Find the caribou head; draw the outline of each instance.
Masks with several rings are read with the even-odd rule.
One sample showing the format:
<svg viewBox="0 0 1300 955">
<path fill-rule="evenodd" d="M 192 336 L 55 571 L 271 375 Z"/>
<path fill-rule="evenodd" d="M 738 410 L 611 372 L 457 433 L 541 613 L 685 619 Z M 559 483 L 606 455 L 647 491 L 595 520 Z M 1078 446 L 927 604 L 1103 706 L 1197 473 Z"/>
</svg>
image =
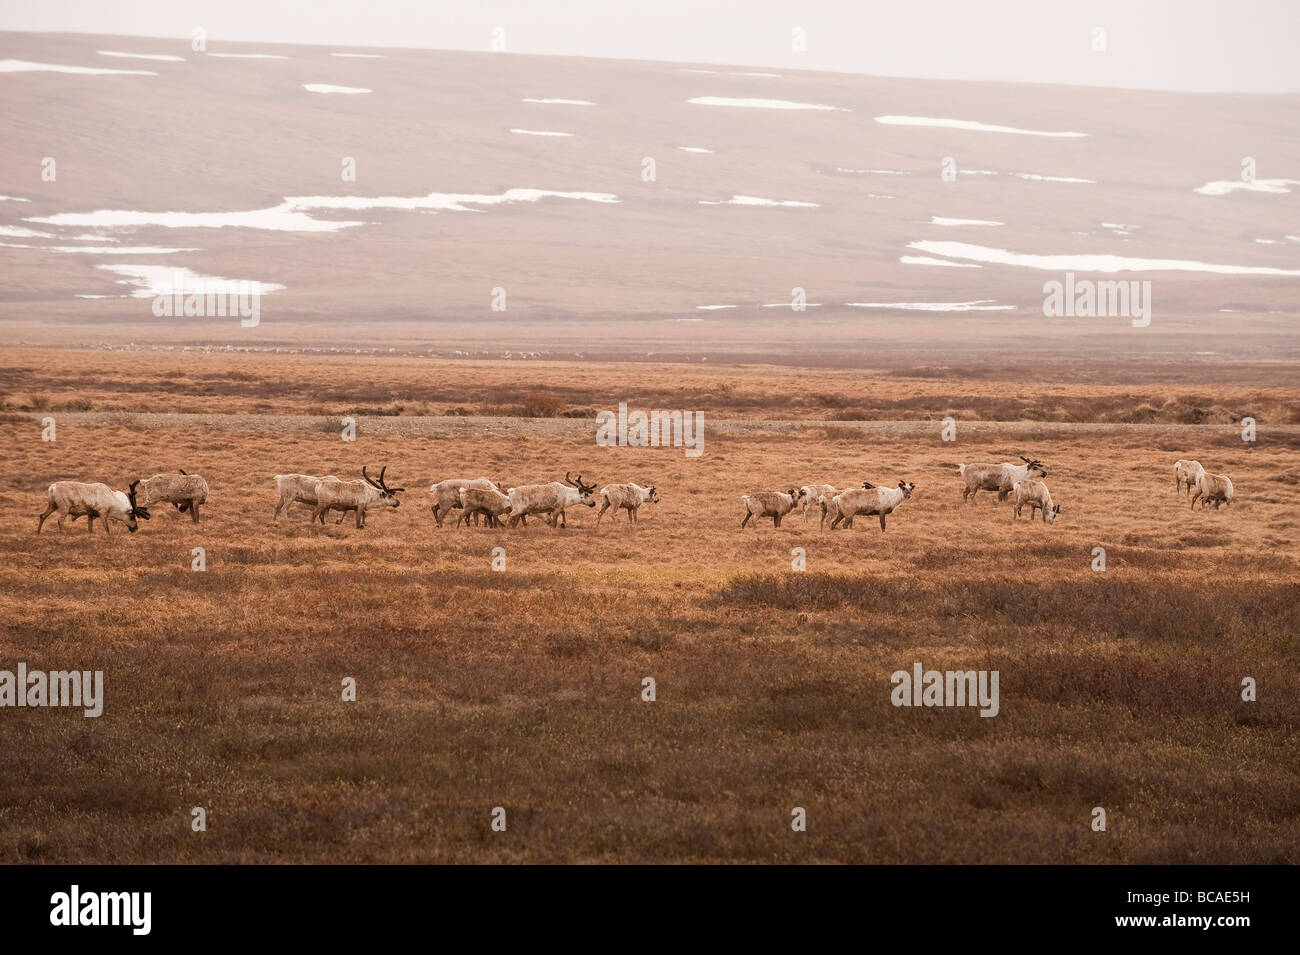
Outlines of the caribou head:
<svg viewBox="0 0 1300 955">
<path fill-rule="evenodd" d="M 377 479 L 371 479 L 368 475 L 365 465 L 362 469 L 363 479 L 380 494 L 380 503 L 396 508 L 401 504 L 396 495 L 407 490 L 403 487 L 391 488 L 385 483 L 386 466 L 383 467 Z"/>
<path fill-rule="evenodd" d="M 1031 459 L 1019 454 L 1020 459 L 1028 466 L 1028 471 L 1032 473 L 1036 472 L 1039 477 L 1046 477 L 1047 473 L 1042 463 L 1035 459 Z"/>
<path fill-rule="evenodd" d="M 138 529 L 137 517 L 149 521 L 150 517 L 147 508 L 138 505 L 137 501 L 136 490 L 141 481 L 137 479 L 129 484 L 128 497 L 130 506 L 126 523 L 128 530 L 133 533 Z"/>
<path fill-rule="evenodd" d="M 570 477 L 570 472 L 566 472 L 564 483 L 569 486 L 576 488 L 579 491 L 580 497 L 579 503 L 589 507 L 595 508 L 595 503 L 593 495 L 596 488 L 596 483 L 586 484 L 582 482 L 580 473 L 575 479 Z"/>
<path fill-rule="evenodd" d="M 912 492 L 916 488 L 916 484 L 903 481 L 899 481 L 898 487 L 903 491 L 904 499 L 910 499 Z"/>
</svg>

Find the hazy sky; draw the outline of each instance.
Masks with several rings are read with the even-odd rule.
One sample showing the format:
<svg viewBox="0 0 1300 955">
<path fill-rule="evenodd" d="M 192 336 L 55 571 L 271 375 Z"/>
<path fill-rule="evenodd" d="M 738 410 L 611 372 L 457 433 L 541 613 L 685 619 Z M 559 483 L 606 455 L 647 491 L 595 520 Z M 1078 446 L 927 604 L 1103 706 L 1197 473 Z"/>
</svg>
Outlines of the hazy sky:
<svg viewBox="0 0 1300 955">
<path fill-rule="evenodd" d="M 205 27 L 209 39 L 359 46 L 395 46 L 466 50 L 490 50 L 493 28 L 502 27 L 509 52 L 681 61 L 941 78 L 1002 80 L 1206 91 L 1300 92 L 1300 0 L 898 0 L 894 2 L 807 0 L 349 0 L 0 0 L 0 30 L 108 33 L 186 38 L 195 26 Z M 794 28 L 805 31 L 806 52 L 792 50 Z M 1093 51 L 1095 28 L 1105 30 L 1105 51 Z"/>
</svg>

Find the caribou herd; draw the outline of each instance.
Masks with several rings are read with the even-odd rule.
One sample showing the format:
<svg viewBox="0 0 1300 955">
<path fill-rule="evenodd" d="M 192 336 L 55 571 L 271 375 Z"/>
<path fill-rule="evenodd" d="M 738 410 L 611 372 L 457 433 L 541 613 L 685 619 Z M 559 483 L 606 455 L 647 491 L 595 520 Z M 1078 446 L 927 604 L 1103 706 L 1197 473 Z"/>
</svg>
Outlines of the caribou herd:
<svg viewBox="0 0 1300 955">
<path fill-rule="evenodd" d="M 567 509 L 601 507 L 595 518 L 598 528 L 606 511 L 626 511 L 629 524 L 637 523 L 641 506 L 660 502 L 656 487 L 627 482 L 597 486 L 567 472 L 563 481 L 512 486 L 486 478 L 440 480 L 429 488 L 432 517 L 440 529 L 453 510 L 458 512 L 456 526 L 480 523 L 490 528 L 526 526 L 528 516 L 540 517 L 549 527 L 567 528 Z M 89 531 L 100 518 L 107 534 L 111 522 L 121 523 L 134 534 L 141 520 L 150 520 L 149 506 L 168 503 L 197 524 L 209 493 L 204 477 L 181 470 L 132 481 L 125 493 L 98 482 L 56 481 L 47 488 L 47 509 L 38 517 L 37 534 L 48 517 L 57 512 L 60 530 L 66 518 L 86 517 Z M 780 491 L 758 490 L 742 495 L 742 530 L 754 519 L 771 518 L 776 529 L 791 511 L 801 510 L 805 525 L 811 513 L 819 513 L 821 529 L 852 528 L 856 516 L 876 516 L 884 533 L 887 517 L 912 498 L 916 484 L 900 479 L 892 488 L 867 481 L 840 489 L 830 484 L 809 484 Z M 311 507 L 311 522 L 324 524 L 327 512 L 338 511 L 337 525 L 352 511 L 356 529 L 365 529 L 368 510 L 400 507 L 402 488 L 388 485 L 385 465 L 374 478 L 365 466 L 360 480 L 292 473 L 274 476 L 278 498 L 271 521 L 276 522 L 295 502 Z M 1045 523 L 1053 524 L 1062 511 L 1043 480 L 1048 473 L 1042 461 L 1021 455 L 1019 463 L 963 463 L 956 466 L 962 482 L 962 503 L 972 502 L 979 491 L 995 492 L 997 503 L 1010 500 L 1013 520 L 1019 520 L 1026 506 Z M 1173 465 L 1176 493 L 1189 495 L 1192 508 L 1230 504 L 1234 497 L 1234 484 L 1226 475 L 1209 473 L 1197 460 L 1180 459 Z"/>
</svg>

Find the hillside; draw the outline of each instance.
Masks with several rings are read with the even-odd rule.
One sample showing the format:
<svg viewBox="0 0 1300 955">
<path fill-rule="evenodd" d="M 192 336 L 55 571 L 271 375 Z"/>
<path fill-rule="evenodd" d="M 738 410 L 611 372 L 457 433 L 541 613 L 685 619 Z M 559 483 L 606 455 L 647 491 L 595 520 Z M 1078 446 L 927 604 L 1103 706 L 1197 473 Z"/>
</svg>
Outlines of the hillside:
<svg viewBox="0 0 1300 955">
<path fill-rule="evenodd" d="M 943 358 L 986 350 L 1080 357 L 1217 353 L 1246 358 L 1294 358 L 1293 326 L 1300 280 L 1300 134 L 1292 122 L 1300 97 L 1190 94 L 905 79 L 572 58 L 405 50 L 357 51 L 314 47 L 211 44 L 204 55 L 180 40 L 0 33 L 0 123 L 0 339 L 57 342 L 78 326 L 78 341 L 374 347 L 497 355 L 508 349 L 588 356 L 869 362 L 895 352 Z M 284 287 L 265 295 L 257 329 L 223 318 L 154 318 L 146 286 L 170 269 Z M 1152 325 L 1134 330 L 1128 318 L 1044 318 L 1042 284 L 1069 271 L 1099 279 L 1151 280 Z M 106 75 L 23 69 L 29 63 L 132 72 Z M 991 125 L 1021 132 L 915 124 L 927 118 Z M 711 104 L 735 100 L 777 101 L 826 109 Z M 971 303 L 966 311 L 916 311 L 899 305 Z M 808 311 L 789 312 L 792 287 L 807 289 Z M 1256 182 L 1240 182 L 1245 156 L 1256 160 Z M 507 312 L 491 311 L 493 288 L 505 288 Z M 56 181 L 41 181 L 43 158 L 56 160 Z M 355 160 L 356 181 L 341 179 L 345 156 Z M 946 157 L 954 160 L 955 181 L 940 176 Z M 654 181 L 642 178 L 645 158 L 654 159 Z M 370 92 L 312 92 L 319 85 Z M 1088 272 L 1099 265 L 1146 271 Z"/>
</svg>

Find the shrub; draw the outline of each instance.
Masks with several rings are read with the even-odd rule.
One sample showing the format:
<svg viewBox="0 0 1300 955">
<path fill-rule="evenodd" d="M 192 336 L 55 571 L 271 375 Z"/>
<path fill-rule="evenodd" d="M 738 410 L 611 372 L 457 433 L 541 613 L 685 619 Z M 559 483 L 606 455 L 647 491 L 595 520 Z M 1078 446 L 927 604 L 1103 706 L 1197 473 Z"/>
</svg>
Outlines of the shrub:
<svg viewBox="0 0 1300 955">
<path fill-rule="evenodd" d="M 564 406 L 564 402 L 557 396 L 549 392 L 538 390 L 534 390 L 525 394 L 522 400 L 524 417 L 543 418 L 557 417 Z"/>
</svg>

